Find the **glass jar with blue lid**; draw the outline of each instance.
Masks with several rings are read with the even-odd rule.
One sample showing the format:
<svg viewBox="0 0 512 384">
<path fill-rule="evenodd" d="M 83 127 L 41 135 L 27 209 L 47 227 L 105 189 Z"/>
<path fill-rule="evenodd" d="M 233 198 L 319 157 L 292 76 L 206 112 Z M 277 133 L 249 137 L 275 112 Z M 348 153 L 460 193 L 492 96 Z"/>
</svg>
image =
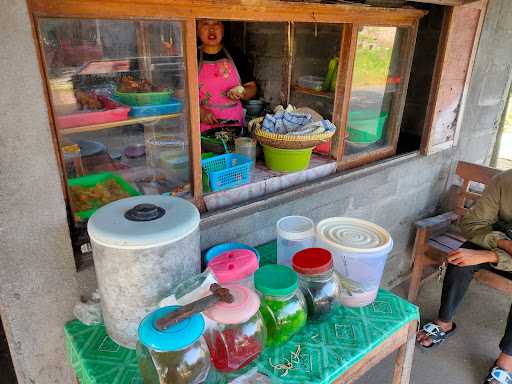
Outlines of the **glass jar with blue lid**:
<svg viewBox="0 0 512 384">
<path fill-rule="evenodd" d="M 169 306 L 157 310 L 146 316 L 140 324 L 138 331 L 139 340 L 137 344 L 137 355 L 140 369 L 144 384 L 198 384 L 204 382 L 207 377 L 210 367 L 210 355 L 206 344 L 203 338 L 205 323 L 203 318 L 200 314 L 196 314 L 182 321 L 163 330 L 159 329 L 156 324 L 157 320 L 178 309 L 180 306 Z"/>
</svg>

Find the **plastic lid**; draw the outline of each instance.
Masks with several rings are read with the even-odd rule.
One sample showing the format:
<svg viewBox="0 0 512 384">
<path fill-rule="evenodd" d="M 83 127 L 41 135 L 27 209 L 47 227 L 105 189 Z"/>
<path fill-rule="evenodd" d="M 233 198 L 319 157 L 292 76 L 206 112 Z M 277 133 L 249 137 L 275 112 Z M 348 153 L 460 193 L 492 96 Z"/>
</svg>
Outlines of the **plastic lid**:
<svg viewBox="0 0 512 384">
<path fill-rule="evenodd" d="M 307 248 L 295 254 L 292 259 L 292 265 L 294 270 L 299 273 L 306 275 L 314 275 L 323 273 L 329 270 L 333 267 L 333 261 L 331 252 L 322 248 Z"/>
<path fill-rule="evenodd" d="M 294 292 L 298 286 L 298 274 L 288 266 L 273 264 L 271 265 L 267 265 L 257 270 L 254 277 L 255 286 L 258 291 L 265 295 L 276 296 L 286 296 Z"/>
<path fill-rule="evenodd" d="M 216 257 L 208 263 L 208 267 L 211 269 L 217 280 L 220 284 L 224 284 L 239 281 L 253 274 L 259 268 L 259 263 L 256 255 L 253 251 L 245 249 L 233 249 L 225 252 Z"/>
<path fill-rule="evenodd" d="M 302 216 L 289 216 L 279 219 L 276 225 L 278 236 L 290 240 L 300 240 L 311 237 L 315 236 L 315 229 L 314 222 L 310 219 L 306 217 Z"/>
<path fill-rule="evenodd" d="M 234 242 L 232 243 L 224 243 L 214 246 L 207 251 L 205 255 L 205 260 L 207 264 L 213 259 L 223 253 L 230 250 L 237 249 L 248 249 L 254 252 L 260 261 L 260 256 L 258 250 L 255 248 L 250 246 L 243 243 Z"/>
<path fill-rule="evenodd" d="M 196 207 L 185 199 L 174 197 L 155 195 L 147 195 L 122 199 L 108 204 L 97 210 L 88 221 L 87 229 L 90 237 L 96 242 L 111 247 L 126 248 L 151 247 L 175 242 L 190 234 L 199 227 L 200 215 Z M 130 210 L 133 214 L 129 220 L 125 215 Z M 141 209 L 133 211 L 133 207 L 143 205 Z M 157 208 L 163 209 L 163 214 L 159 217 L 162 211 Z"/>
<path fill-rule="evenodd" d="M 225 285 L 224 287 L 229 289 L 234 298 L 233 303 L 220 302 L 205 311 L 204 314 L 209 318 L 219 323 L 228 324 L 239 324 L 247 321 L 258 311 L 260 304 L 259 296 L 253 291 L 241 285 Z"/>
<path fill-rule="evenodd" d="M 384 228 L 370 222 L 364 220 L 345 217 L 336 217 L 327 219 L 318 222 L 317 229 L 317 234 L 318 238 L 343 251 L 355 253 L 359 253 L 388 252 L 392 249 L 393 243 L 391 236 Z"/>
<path fill-rule="evenodd" d="M 145 317 L 140 324 L 138 330 L 139 341 L 146 346 L 156 351 L 165 352 L 181 350 L 187 347 L 196 341 L 202 336 L 205 326 L 205 322 L 203 318 L 200 314 L 196 314 L 162 331 L 157 328 L 156 323 L 158 319 L 181 307 L 179 306 L 170 306 L 156 310 Z"/>
</svg>

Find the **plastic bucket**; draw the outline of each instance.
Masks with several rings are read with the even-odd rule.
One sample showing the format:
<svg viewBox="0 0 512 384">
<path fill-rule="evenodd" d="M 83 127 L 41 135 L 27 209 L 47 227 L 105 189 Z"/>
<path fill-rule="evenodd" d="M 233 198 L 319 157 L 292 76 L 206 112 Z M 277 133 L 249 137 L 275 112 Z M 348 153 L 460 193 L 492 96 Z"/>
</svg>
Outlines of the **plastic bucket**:
<svg viewBox="0 0 512 384">
<path fill-rule="evenodd" d="M 383 130 L 389 113 L 383 112 L 379 114 L 371 111 L 353 111 L 349 113 L 347 131 L 348 129 L 348 141 L 356 143 L 373 143 L 381 139 L 383 135 Z"/>
<path fill-rule="evenodd" d="M 276 225 L 277 233 L 277 263 L 291 267 L 291 261 L 295 253 L 307 248 L 311 248 L 314 244 L 315 240 L 315 226 L 312 220 L 303 216 L 289 216 L 279 219 Z"/>
<path fill-rule="evenodd" d="M 333 253 L 334 267 L 341 277 L 342 292 L 340 298 L 343 305 L 350 307 L 361 307 L 371 304 L 376 298 L 387 258 L 393 247 L 393 241 L 389 233 L 381 227 L 368 221 L 345 217 L 335 217 L 320 221 L 316 227 L 317 239 L 317 246 L 328 249 Z"/>
<path fill-rule="evenodd" d="M 296 172 L 304 170 L 308 168 L 313 148 L 299 149 L 284 149 L 276 148 L 265 145 L 263 145 L 264 156 L 267 167 L 274 171 L 281 172 Z"/>
</svg>

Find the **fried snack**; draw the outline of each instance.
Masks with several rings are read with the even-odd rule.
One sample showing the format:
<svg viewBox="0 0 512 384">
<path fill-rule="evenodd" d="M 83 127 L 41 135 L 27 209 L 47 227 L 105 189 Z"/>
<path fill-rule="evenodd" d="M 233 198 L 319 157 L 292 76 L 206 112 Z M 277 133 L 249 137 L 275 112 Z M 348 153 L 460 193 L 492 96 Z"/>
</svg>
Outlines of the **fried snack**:
<svg viewBox="0 0 512 384">
<path fill-rule="evenodd" d="M 126 191 L 114 180 L 110 179 L 91 187 L 77 186 L 72 186 L 69 188 L 72 205 L 76 211 L 84 211 L 92 209 L 96 209 L 111 202 L 127 197 L 131 195 Z"/>
<path fill-rule="evenodd" d="M 83 91 L 79 90 L 75 91 L 75 97 L 79 105 L 81 110 L 85 109 L 94 110 L 100 110 L 104 108 L 103 104 L 95 94 L 89 94 Z"/>
<path fill-rule="evenodd" d="M 153 85 L 150 81 L 146 80 L 136 80 L 131 76 L 127 76 L 122 78 L 121 78 L 118 89 L 119 92 L 126 93 L 141 93 L 158 92 L 162 92 L 168 89 L 164 86 L 160 85 L 160 86 Z"/>
</svg>

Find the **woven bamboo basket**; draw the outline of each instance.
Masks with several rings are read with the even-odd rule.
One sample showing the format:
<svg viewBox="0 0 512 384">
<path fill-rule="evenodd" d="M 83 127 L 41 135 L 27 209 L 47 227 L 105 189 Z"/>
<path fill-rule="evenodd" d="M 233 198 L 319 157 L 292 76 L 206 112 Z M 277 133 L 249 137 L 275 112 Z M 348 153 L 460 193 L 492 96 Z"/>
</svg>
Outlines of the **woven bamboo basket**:
<svg viewBox="0 0 512 384">
<path fill-rule="evenodd" d="M 282 149 L 303 149 L 316 147 L 316 146 L 329 141 L 334 134 L 334 132 L 330 132 L 314 135 L 286 135 L 267 132 L 262 129 L 262 124 L 264 117 L 260 117 L 249 121 L 249 129 L 260 144 Z"/>
</svg>

